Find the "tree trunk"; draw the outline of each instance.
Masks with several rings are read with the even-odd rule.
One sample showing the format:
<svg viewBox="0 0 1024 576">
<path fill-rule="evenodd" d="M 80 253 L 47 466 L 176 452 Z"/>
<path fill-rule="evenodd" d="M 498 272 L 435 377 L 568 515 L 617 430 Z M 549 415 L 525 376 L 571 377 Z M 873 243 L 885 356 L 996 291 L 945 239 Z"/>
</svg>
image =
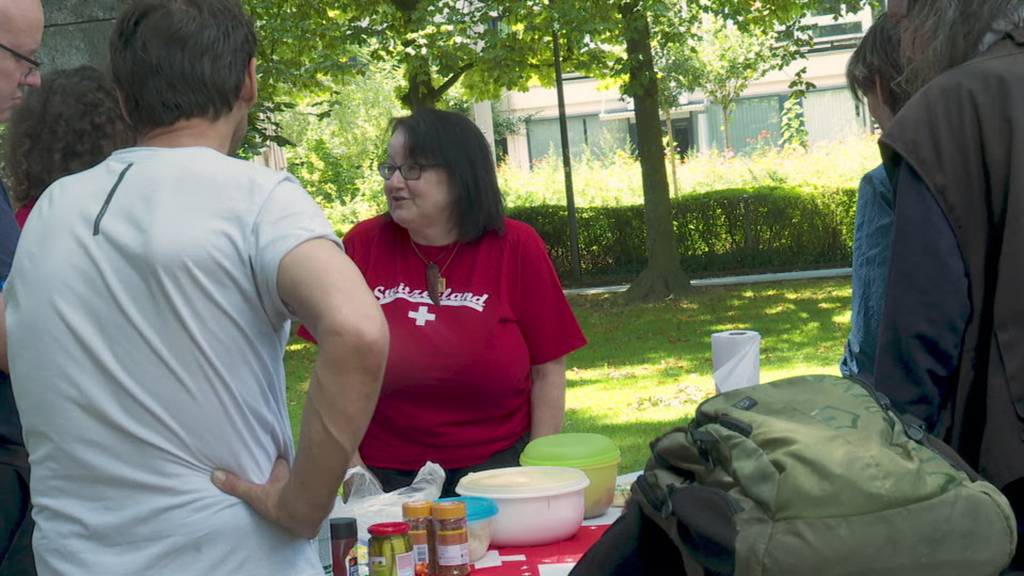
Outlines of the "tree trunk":
<svg viewBox="0 0 1024 576">
<path fill-rule="evenodd" d="M 649 23 L 645 13 L 639 8 L 640 0 L 625 0 L 619 6 L 627 55 L 629 77 L 626 91 L 633 98 L 637 128 L 637 136 L 644 192 L 648 263 L 647 268 L 632 284 L 626 294 L 630 300 L 644 302 L 658 301 L 685 292 L 690 288 L 689 279 L 681 268 L 673 225 L 672 208 L 666 171 L 664 146 L 661 134 L 657 80 L 652 53 Z"/>
<path fill-rule="evenodd" d="M 671 106 L 665 109 L 666 119 L 666 126 L 668 137 L 668 153 L 671 159 L 672 181 L 672 185 L 671 190 L 673 198 L 678 197 L 678 183 L 677 170 L 678 152 L 676 149 L 676 144 L 672 127 Z"/>
<path fill-rule="evenodd" d="M 723 127 L 724 131 L 725 153 L 732 151 L 731 139 L 729 130 L 730 124 L 730 113 L 727 107 L 723 106 Z"/>
<path fill-rule="evenodd" d="M 406 72 L 408 87 L 407 91 L 401 98 L 402 103 L 408 110 L 413 111 L 424 108 L 435 108 L 439 96 L 434 87 L 428 62 L 420 58 L 410 58 L 406 63 Z"/>
<path fill-rule="evenodd" d="M 434 86 L 429 59 L 417 54 L 406 57 L 405 66 L 406 77 L 408 89 L 399 99 L 408 110 L 413 111 L 424 108 L 436 108 L 436 103 L 440 96 Z M 389 0 L 393 7 L 397 9 L 401 16 L 404 25 L 407 29 L 413 27 L 413 16 L 422 0 Z"/>
</svg>

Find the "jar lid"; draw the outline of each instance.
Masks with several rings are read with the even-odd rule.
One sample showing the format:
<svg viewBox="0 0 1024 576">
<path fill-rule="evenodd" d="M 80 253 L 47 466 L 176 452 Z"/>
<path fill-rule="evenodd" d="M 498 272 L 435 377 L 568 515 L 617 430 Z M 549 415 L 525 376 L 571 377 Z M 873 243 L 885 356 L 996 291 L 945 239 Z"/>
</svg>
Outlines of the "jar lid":
<svg viewBox="0 0 1024 576">
<path fill-rule="evenodd" d="M 538 438 L 530 442 L 524 450 L 520 458 L 520 463 L 525 466 L 564 466 L 576 468 L 616 464 L 620 461 L 620 450 L 610 438 L 601 434 L 585 433 L 563 433 Z"/>
<path fill-rule="evenodd" d="M 402 508 L 404 517 L 409 518 L 414 518 L 431 517 L 432 502 L 428 501 L 414 501 L 403 503 Z"/>
<path fill-rule="evenodd" d="M 460 501 L 465 503 L 466 507 L 466 511 L 467 521 L 471 523 L 488 519 L 497 515 L 499 511 L 497 504 L 492 500 L 488 498 L 471 496 L 460 496 L 462 497 L 443 498 L 436 501 L 439 502 Z"/>
<path fill-rule="evenodd" d="M 552 496 L 581 491 L 589 485 L 590 481 L 586 474 L 578 469 L 566 467 L 530 467 L 504 468 L 469 474 L 459 482 L 455 492 L 465 496 L 481 496 L 497 500 Z"/>
<path fill-rule="evenodd" d="M 458 519 L 467 517 L 466 503 L 462 501 L 438 501 L 433 503 L 432 508 L 432 515 L 435 519 L 446 520 Z"/>
<path fill-rule="evenodd" d="M 404 522 L 387 522 L 371 525 L 368 529 L 368 531 L 371 536 L 391 536 L 407 534 L 409 531 L 409 525 Z"/>
<path fill-rule="evenodd" d="M 357 523 L 355 518 L 332 518 L 330 521 L 330 531 L 332 539 L 349 539 L 357 537 Z"/>
</svg>

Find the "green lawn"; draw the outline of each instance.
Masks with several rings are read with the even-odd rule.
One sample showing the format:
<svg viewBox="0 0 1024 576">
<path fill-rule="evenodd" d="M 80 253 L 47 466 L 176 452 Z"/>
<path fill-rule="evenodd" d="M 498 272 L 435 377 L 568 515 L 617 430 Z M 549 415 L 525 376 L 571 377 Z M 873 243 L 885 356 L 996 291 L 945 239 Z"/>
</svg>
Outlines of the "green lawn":
<svg viewBox="0 0 1024 576">
<path fill-rule="evenodd" d="M 809 373 L 836 373 L 849 325 L 850 279 L 828 280 L 696 289 L 688 297 L 653 305 L 628 305 L 617 294 L 571 297 L 570 301 L 590 344 L 569 358 L 566 431 L 588 431 L 606 434 L 618 444 L 623 454 L 622 471 L 640 469 L 647 458 L 649 441 L 668 428 L 682 423 L 691 416 L 696 403 L 712 393 L 710 333 L 734 329 L 754 329 L 762 334 L 761 361 L 762 381 Z M 290 413 L 296 435 L 316 349 L 300 340 L 292 340 L 285 358 Z"/>
</svg>

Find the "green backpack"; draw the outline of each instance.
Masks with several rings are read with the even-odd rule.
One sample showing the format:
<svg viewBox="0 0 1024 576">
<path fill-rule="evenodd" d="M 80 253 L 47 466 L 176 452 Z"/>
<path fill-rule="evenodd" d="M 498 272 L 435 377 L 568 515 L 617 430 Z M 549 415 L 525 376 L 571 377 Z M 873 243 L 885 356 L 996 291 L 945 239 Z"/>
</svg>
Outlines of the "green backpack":
<svg viewBox="0 0 1024 576">
<path fill-rule="evenodd" d="M 983 481 L 947 446 L 925 434 L 921 425 L 901 419 L 870 385 L 854 380 L 825 376 L 810 376 L 782 380 L 723 394 L 702 402 L 689 426 L 673 430 L 652 442 L 652 457 L 631 491 L 642 512 L 660 526 L 681 551 L 688 576 L 713 575 L 760 576 L 995 576 L 1010 563 L 1016 544 L 1016 523 L 1008 500 L 993 486 Z"/>
</svg>

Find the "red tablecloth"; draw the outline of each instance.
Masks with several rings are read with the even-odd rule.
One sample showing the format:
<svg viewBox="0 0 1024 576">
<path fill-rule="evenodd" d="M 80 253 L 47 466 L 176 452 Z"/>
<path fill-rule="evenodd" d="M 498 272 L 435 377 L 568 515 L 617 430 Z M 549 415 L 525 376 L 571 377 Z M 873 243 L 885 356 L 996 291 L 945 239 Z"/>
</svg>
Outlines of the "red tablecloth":
<svg viewBox="0 0 1024 576">
<path fill-rule="evenodd" d="M 557 543 L 545 546 L 522 548 L 501 548 L 497 550 L 501 557 L 525 556 L 525 560 L 502 560 L 502 565 L 497 567 L 474 569 L 472 573 L 476 576 L 540 576 L 540 564 L 564 564 L 577 562 L 583 555 L 604 533 L 610 525 L 600 525 L 598 526 L 583 526 L 573 538 Z"/>
</svg>

